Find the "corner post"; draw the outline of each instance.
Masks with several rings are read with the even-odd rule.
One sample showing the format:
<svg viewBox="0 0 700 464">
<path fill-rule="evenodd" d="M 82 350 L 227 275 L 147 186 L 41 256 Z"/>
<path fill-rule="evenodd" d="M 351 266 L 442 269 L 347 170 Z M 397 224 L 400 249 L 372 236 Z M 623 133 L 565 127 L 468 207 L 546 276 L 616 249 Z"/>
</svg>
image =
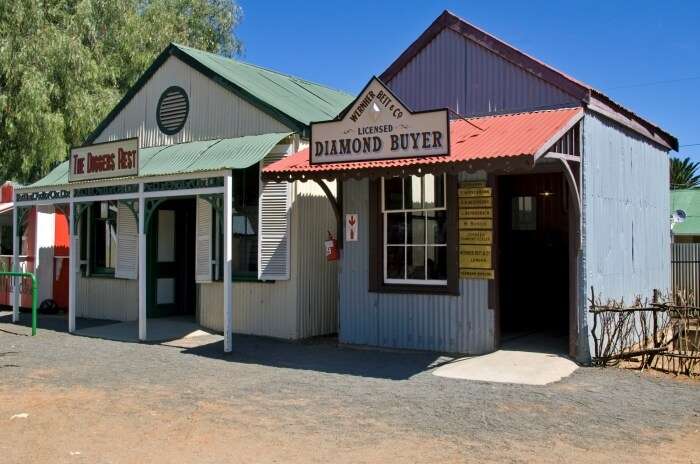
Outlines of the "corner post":
<svg viewBox="0 0 700 464">
<path fill-rule="evenodd" d="M 76 290 L 78 249 L 79 245 L 76 230 L 77 225 L 76 222 L 74 196 L 74 191 L 70 190 L 69 209 L 69 283 L 68 328 L 69 333 L 74 333 L 76 329 Z"/>
<path fill-rule="evenodd" d="M 22 227 L 18 224 L 18 209 L 16 196 L 16 192 L 13 192 L 13 247 L 12 270 L 14 272 L 19 272 L 19 235 Z M 13 292 L 12 307 L 13 305 L 12 322 L 17 323 L 19 320 L 19 280 L 16 276 L 12 276 L 12 288 Z"/>
<path fill-rule="evenodd" d="M 232 268 L 232 174 L 229 170 L 224 176 L 223 209 L 223 234 L 224 238 L 223 277 L 224 345 L 224 351 L 228 353 L 232 351 L 232 318 L 233 314 L 232 301 L 232 289 L 233 289 L 231 272 Z"/>
<path fill-rule="evenodd" d="M 144 184 L 139 182 L 138 213 L 138 336 L 140 341 L 147 341 L 147 312 L 146 289 L 147 273 L 146 266 L 146 242 L 145 217 L 146 213 L 144 191 Z"/>
</svg>

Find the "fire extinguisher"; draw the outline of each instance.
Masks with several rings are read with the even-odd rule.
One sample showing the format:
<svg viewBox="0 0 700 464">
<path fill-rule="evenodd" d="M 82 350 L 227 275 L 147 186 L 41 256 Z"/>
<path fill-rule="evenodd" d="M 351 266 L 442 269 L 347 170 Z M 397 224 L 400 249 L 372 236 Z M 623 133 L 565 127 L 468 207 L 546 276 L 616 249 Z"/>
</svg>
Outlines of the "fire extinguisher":
<svg viewBox="0 0 700 464">
<path fill-rule="evenodd" d="M 337 261 L 339 258 L 339 253 L 337 240 L 333 237 L 329 230 L 328 233 L 328 237 L 325 243 L 325 248 L 327 261 Z"/>
</svg>

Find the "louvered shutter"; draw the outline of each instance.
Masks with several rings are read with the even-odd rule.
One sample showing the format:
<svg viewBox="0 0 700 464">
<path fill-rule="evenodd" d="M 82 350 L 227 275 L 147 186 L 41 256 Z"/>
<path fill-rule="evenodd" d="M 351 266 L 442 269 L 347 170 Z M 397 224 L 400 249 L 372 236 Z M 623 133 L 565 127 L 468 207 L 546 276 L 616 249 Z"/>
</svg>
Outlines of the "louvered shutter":
<svg viewBox="0 0 700 464">
<path fill-rule="evenodd" d="M 212 208 L 209 202 L 203 199 L 198 197 L 196 205 L 196 267 L 195 278 L 196 282 L 212 282 L 212 220 L 213 216 L 212 212 Z"/>
<path fill-rule="evenodd" d="M 116 262 L 115 277 L 125 279 L 136 279 L 138 275 L 138 227 L 136 219 L 129 207 L 119 202 L 117 216 L 117 257 Z"/>
<path fill-rule="evenodd" d="M 258 279 L 263 280 L 288 280 L 290 276 L 290 222 L 291 184 L 287 182 L 260 182 L 258 258 Z M 289 153 L 292 145 L 277 145 L 261 164 L 261 168 L 281 159 Z"/>
</svg>

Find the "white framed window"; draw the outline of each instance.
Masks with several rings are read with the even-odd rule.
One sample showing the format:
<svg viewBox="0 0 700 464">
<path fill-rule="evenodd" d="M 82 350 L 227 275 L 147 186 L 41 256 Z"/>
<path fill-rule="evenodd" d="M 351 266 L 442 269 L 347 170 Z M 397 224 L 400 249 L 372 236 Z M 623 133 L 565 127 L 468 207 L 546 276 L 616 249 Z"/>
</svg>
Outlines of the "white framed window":
<svg viewBox="0 0 700 464">
<path fill-rule="evenodd" d="M 421 176 L 383 178 L 381 183 L 383 232 L 383 281 L 388 284 L 428 285 L 447 285 L 447 235 L 446 176 L 442 174 L 435 175 L 428 174 Z"/>
</svg>

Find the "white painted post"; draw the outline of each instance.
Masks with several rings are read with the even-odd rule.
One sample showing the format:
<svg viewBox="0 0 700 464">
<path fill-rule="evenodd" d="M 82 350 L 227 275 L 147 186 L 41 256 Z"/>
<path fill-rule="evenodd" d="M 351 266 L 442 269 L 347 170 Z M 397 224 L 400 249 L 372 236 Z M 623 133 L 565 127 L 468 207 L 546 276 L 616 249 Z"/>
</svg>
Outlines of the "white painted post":
<svg viewBox="0 0 700 464">
<path fill-rule="evenodd" d="M 20 228 L 17 223 L 18 215 L 16 197 L 16 193 L 13 192 L 13 239 L 13 248 L 12 271 L 15 272 L 19 272 L 19 236 Z M 13 298 L 13 309 L 12 322 L 19 322 L 19 286 L 20 280 L 16 277 L 12 277 L 11 282 L 12 282 Z"/>
<path fill-rule="evenodd" d="M 138 223 L 138 320 L 139 340 L 143 341 L 147 341 L 147 312 L 146 289 L 147 280 L 146 269 L 146 235 L 145 224 L 146 220 L 145 216 L 146 212 L 145 204 L 144 189 L 143 183 L 139 183 L 139 190 Z"/>
<path fill-rule="evenodd" d="M 232 291 L 233 289 L 231 271 L 232 265 L 232 175 L 230 171 L 224 175 L 223 222 L 224 248 L 223 267 L 224 265 L 223 279 L 223 293 L 224 327 L 224 352 L 232 352 L 232 318 L 233 314 L 232 301 Z"/>
<path fill-rule="evenodd" d="M 69 333 L 74 333 L 76 329 L 76 292 L 77 274 L 79 267 L 77 262 L 79 254 L 79 244 L 78 237 L 75 233 L 75 229 L 77 225 L 75 222 L 75 212 L 74 193 L 72 190 L 70 194 L 69 211 L 69 297 L 68 320 L 68 326 Z"/>
</svg>

